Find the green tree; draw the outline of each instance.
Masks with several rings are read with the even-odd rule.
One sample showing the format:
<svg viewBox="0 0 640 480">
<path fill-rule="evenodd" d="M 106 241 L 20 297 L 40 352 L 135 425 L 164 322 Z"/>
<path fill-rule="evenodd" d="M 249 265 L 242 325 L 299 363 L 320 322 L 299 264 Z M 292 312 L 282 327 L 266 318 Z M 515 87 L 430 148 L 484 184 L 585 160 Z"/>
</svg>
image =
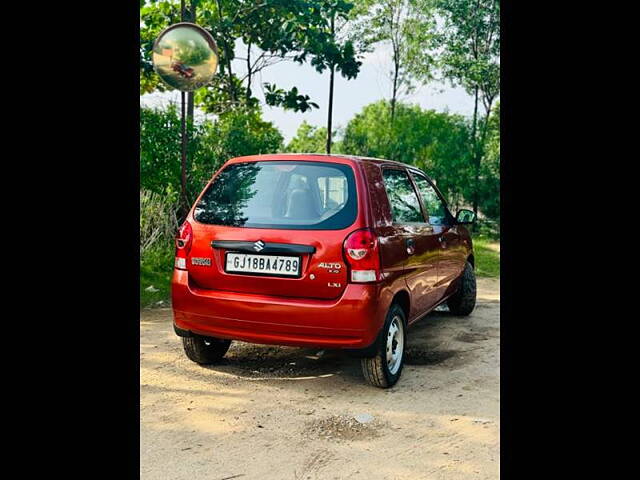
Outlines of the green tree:
<svg viewBox="0 0 640 480">
<path fill-rule="evenodd" d="M 347 124 L 341 147 L 342 153 L 391 159 L 417 166 L 423 169 L 436 180 L 439 187 L 453 205 L 457 206 L 464 202 L 467 183 L 471 173 L 468 164 L 469 127 L 465 117 L 421 109 L 418 105 L 396 104 L 395 122 L 390 126 L 391 109 L 388 101 L 380 101 L 368 105 Z"/>
<path fill-rule="evenodd" d="M 454 85 L 462 86 L 474 99 L 474 110 L 472 120 L 470 149 L 472 166 L 474 171 L 473 186 L 473 209 L 477 214 L 481 195 L 481 172 L 488 132 L 488 125 L 493 105 L 500 93 L 500 0 L 427 0 L 428 3 L 434 2 L 443 20 L 437 36 L 440 49 L 439 64 L 445 78 L 451 80 Z M 478 112 L 480 102 L 485 112 Z"/>
<path fill-rule="evenodd" d="M 390 120 L 394 121 L 396 104 L 401 96 L 413 92 L 417 82 L 424 83 L 432 79 L 435 66 L 434 59 L 431 52 L 435 45 L 435 19 L 430 2 L 414 0 L 361 0 L 357 3 L 356 12 L 363 12 L 357 23 L 360 37 L 365 46 L 384 44 L 391 46 L 391 67 L 390 78 L 392 84 L 390 106 L 391 111 Z"/>
<path fill-rule="evenodd" d="M 326 131 L 326 127 L 317 127 L 311 125 L 305 121 L 303 121 L 298 128 L 296 135 L 289 143 L 286 148 L 286 152 L 297 153 L 323 153 L 325 150 L 325 143 L 327 136 Z"/>
</svg>

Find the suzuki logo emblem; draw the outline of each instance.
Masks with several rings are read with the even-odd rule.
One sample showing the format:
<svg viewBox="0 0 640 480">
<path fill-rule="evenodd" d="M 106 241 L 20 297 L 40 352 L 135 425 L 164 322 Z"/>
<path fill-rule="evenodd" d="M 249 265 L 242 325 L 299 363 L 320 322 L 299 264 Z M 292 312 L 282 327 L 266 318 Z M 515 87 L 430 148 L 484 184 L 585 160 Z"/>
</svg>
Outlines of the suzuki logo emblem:
<svg viewBox="0 0 640 480">
<path fill-rule="evenodd" d="M 265 248 L 265 245 L 263 241 L 261 240 L 259 240 L 255 242 L 253 247 L 256 252 L 259 252 Z"/>
</svg>

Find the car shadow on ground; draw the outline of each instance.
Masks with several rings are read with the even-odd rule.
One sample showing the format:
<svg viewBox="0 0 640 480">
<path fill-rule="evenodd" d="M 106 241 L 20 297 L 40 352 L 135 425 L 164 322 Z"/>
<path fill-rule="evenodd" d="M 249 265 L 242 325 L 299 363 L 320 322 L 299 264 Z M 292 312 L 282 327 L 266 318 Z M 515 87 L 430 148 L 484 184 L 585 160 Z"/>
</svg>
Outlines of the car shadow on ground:
<svg viewBox="0 0 640 480">
<path fill-rule="evenodd" d="M 274 380 L 280 379 L 299 380 L 340 375 L 347 381 L 361 383 L 361 374 L 360 361 L 341 350 L 328 350 L 251 344 L 241 342 L 233 342 L 227 354 L 219 364 L 202 367 L 210 370 L 234 375 L 255 380 Z M 456 358 L 459 352 L 469 350 L 465 348 L 457 349 L 451 345 L 460 345 L 460 342 L 472 343 L 485 338 L 480 333 L 469 331 L 465 327 L 471 324 L 473 316 L 467 317 L 457 317 L 446 311 L 434 311 L 410 327 L 405 359 L 405 365 L 444 367 L 458 367 L 461 363 Z"/>
</svg>

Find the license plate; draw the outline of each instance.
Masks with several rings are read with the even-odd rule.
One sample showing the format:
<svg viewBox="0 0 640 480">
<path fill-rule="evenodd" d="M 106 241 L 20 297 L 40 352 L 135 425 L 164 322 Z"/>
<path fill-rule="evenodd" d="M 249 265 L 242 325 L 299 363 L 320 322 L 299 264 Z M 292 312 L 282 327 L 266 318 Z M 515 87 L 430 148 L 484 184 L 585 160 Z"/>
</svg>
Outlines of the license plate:
<svg viewBox="0 0 640 480">
<path fill-rule="evenodd" d="M 300 277 L 300 257 L 290 256 L 262 255 L 258 255 L 239 253 L 232 253 L 230 252 L 226 254 L 225 271 L 232 273 L 250 274 L 270 276 L 281 276 Z"/>
</svg>

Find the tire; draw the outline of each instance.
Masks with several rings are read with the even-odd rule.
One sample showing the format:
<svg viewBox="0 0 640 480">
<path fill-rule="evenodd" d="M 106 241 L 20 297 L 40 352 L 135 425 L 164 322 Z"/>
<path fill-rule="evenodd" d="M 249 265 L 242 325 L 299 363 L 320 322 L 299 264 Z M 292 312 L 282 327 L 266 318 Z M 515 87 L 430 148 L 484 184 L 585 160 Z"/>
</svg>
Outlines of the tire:
<svg viewBox="0 0 640 480">
<path fill-rule="evenodd" d="M 183 346 L 187 357 L 194 362 L 201 364 L 210 364 L 215 363 L 221 360 L 228 350 L 231 343 L 231 340 L 224 340 L 211 337 L 191 336 L 193 337 L 182 337 Z"/>
<path fill-rule="evenodd" d="M 361 359 L 361 365 L 364 377 L 372 385 L 381 388 L 389 388 L 396 384 L 401 375 L 404 362 L 406 339 L 406 317 L 401 307 L 397 304 L 393 304 L 390 308 L 387 314 L 385 322 L 376 342 L 375 356 Z M 387 352 L 387 346 L 391 349 L 389 355 Z"/>
<path fill-rule="evenodd" d="M 476 302 L 476 279 L 473 267 L 469 262 L 466 262 L 465 268 L 460 279 L 460 284 L 457 292 L 447 300 L 447 304 L 451 313 L 460 316 L 467 316 L 474 310 Z"/>
</svg>

